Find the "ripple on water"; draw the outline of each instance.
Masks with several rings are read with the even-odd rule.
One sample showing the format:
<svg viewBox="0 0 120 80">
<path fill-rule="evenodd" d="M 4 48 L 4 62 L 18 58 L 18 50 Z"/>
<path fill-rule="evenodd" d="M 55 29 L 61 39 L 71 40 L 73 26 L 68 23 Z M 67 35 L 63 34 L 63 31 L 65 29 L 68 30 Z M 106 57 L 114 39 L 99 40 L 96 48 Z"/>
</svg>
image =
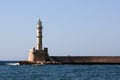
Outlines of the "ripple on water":
<svg viewBox="0 0 120 80">
<path fill-rule="evenodd" d="M 0 80 L 9 80 L 7 79 L 12 80 L 120 80 L 120 65 L 38 65 L 40 66 L 34 65 L 29 65 L 17 66 L 5 65 L 1 65 L 0 68 Z"/>
</svg>

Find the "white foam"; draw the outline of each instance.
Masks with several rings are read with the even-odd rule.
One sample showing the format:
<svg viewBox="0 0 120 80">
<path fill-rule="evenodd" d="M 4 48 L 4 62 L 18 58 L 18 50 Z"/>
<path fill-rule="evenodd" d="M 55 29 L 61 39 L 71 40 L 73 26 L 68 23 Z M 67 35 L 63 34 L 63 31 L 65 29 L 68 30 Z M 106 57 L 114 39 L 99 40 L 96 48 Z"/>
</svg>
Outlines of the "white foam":
<svg viewBox="0 0 120 80">
<path fill-rule="evenodd" d="M 7 63 L 7 65 L 19 65 L 19 63 Z"/>
</svg>

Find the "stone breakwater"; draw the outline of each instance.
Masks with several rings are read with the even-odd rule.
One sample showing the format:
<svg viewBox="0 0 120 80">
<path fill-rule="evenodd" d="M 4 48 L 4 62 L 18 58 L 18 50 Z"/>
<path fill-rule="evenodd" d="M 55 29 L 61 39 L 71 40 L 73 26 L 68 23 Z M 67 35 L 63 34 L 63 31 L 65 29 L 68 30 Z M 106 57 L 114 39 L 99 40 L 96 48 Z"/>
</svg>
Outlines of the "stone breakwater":
<svg viewBox="0 0 120 80">
<path fill-rule="evenodd" d="M 46 64 L 57 64 L 59 63 L 52 61 L 54 62 L 50 62 L 46 61 L 48 62 L 44 61 L 31 61 L 33 62 L 29 61 L 21 61 L 20 60 L 19 65 L 34 65 L 41 64 L 39 65 Z"/>
<path fill-rule="evenodd" d="M 45 61 L 20 61 L 19 64 L 22 65 L 30 65 L 34 64 L 32 65 L 37 64 L 120 64 L 120 56 L 50 56 L 49 59 L 48 59 Z"/>
</svg>

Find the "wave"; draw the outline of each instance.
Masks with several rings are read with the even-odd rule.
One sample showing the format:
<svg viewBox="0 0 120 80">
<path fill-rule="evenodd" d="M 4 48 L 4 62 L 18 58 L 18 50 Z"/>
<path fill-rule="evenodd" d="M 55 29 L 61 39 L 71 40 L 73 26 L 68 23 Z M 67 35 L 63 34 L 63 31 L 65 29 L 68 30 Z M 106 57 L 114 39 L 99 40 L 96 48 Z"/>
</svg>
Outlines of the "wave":
<svg viewBox="0 0 120 80">
<path fill-rule="evenodd" d="M 6 65 L 19 65 L 19 63 L 6 63 Z"/>
</svg>

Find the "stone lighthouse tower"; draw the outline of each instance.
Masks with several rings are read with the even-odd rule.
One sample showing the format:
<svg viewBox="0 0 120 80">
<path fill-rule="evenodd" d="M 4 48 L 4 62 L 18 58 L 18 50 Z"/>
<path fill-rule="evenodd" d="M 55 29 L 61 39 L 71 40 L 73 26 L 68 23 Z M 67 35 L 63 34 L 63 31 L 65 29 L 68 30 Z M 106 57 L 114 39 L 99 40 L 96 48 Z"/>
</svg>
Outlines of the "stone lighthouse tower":
<svg viewBox="0 0 120 80">
<path fill-rule="evenodd" d="M 37 50 L 42 50 L 42 21 L 41 23 L 40 18 L 37 25 Z"/>
<path fill-rule="evenodd" d="M 31 50 L 30 48 L 28 61 L 33 61 L 31 62 L 36 61 L 46 61 L 49 57 L 48 52 L 48 48 L 46 48 L 42 49 L 42 29 L 43 29 L 41 20 L 39 18 L 39 20 L 37 24 L 37 47 L 35 48 L 34 46 Z"/>
</svg>

